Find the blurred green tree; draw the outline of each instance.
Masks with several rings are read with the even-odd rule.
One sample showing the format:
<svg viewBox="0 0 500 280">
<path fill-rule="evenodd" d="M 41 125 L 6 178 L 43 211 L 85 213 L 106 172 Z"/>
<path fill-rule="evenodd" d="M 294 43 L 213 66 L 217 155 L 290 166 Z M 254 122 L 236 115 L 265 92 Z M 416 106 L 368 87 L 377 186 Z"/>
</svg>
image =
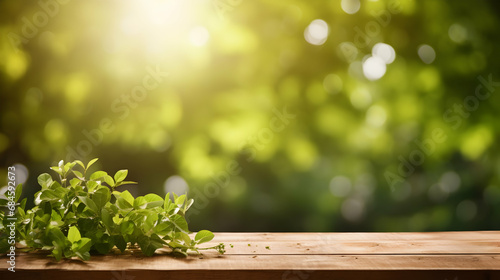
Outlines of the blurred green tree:
<svg viewBox="0 0 500 280">
<path fill-rule="evenodd" d="M 500 125 L 495 119 L 500 106 L 497 90 L 500 81 L 498 48 L 499 4 L 493 1 L 417 1 L 413 0 L 271 1 L 219 0 L 83 1 L 43 0 L 36 2 L 0 1 L 0 116 L 0 182 L 6 182 L 7 167 L 16 163 L 19 181 L 27 180 L 24 195 L 31 196 L 37 189 L 35 176 L 60 159 L 89 159 L 98 156 L 107 170 L 130 169 L 130 177 L 141 184 L 131 189 L 135 194 L 164 193 L 166 189 L 189 193 L 195 200 L 192 226 L 219 231 L 406 231 L 498 229 L 500 218 L 500 152 L 496 146 Z"/>
</svg>

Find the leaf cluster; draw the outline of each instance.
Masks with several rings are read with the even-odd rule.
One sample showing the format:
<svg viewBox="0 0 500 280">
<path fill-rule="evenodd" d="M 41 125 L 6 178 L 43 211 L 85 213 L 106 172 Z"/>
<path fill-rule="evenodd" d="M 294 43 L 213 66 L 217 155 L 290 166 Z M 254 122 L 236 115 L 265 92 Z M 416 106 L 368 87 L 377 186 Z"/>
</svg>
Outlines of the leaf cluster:
<svg viewBox="0 0 500 280">
<path fill-rule="evenodd" d="M 37 179 L 42 189 L 35 194 L 35 206 L 31 209 L 25 210 L 26 198 L 16 204 L 16 239 L 31 249 L 47 250 L 57 259 L 77 257 L 83 260 L 89 260 L 91 253 L 107 254 L 115 247 L 123 252 L 129 247 L 137 245 L 146 256 L 152 256 L 158 248 L 169 247 L 173 255 L 186 256 L 189 251 L 199 252 L 199 250 L 215 249 L 221 254 L 225 252 L 223 243 L 213 247 L 199 248 L 200 244 L 211 241 L 214 237 L 213 233 L 207 230 L 199 231 L 192 240 L 189 234 L 188 224 L 185 218 L 185 213 L 193 203 L 194 199 L 187 199 L 185 195 L 178 196 L 174 193 L 171 201 L 169 193 L 163 198 L 155 194 L 135 197 L 128 191 L 117 191 L 117 187 L 135 182 L 125 181 L 128 171 L 120 170 L 112 176 L 103 170 L 88 174 L 89 169 L 98 159 L 93 159 L 86 165 L 77 160 L 69 163 L 59 162 L 58 166 L 51 167 L 57 174 L 57 180 L 47 173 L 41 174 Z M 7 238 L 10 230 L 7 225 L 12 222 L 5 213 L 0 212 L 0 250 L 4 252 L 11 248 Z M 0 205 L 7 205 L 7 199 L 0 199 Z M 22 186 L 18 185 L 15 193 L 20 193 Z M 16 194 L 16 202 L 20 199 Z"/>
</svg>

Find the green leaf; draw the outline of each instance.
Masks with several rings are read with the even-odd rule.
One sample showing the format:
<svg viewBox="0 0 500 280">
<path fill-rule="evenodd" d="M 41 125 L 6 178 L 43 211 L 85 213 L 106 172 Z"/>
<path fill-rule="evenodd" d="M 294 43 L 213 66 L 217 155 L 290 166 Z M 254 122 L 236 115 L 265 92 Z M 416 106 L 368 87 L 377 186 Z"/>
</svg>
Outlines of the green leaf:
<svg viewBox="0 0 500 280">
<path fill-rule="evenodd" d="M 101 254 L 107 254 L 111 250 L 114 245 L 114 243 L 105 242 L 103 243 L 98 243 L 94 244 L 94 248 Z"/>
<path fill-rule="evenodd" d="M 112 220 L 111 213 L 110 215 L 109 211 L 104 208 L 102 208 L 101 211 L 101 218 L 104 225 L 110 230 L 111 230 L 114 228 L 114 224 Z"/>
<path fill-rule="evenodd" d="M 77 256 L 83 260 L 87 260 L 90 259 L 90 255 L 89 252 L 91 248 L 92 244 L 92 242 L 90 238 L 84 238 L 86 237 L 82 238 L 77 242 L 78 246 L 75 253 L 77 254 Z"/>
<path fill-rule="evenodd" d="M 179 232 L 177 233 L 179 238 L 179 239 L 183 240 L 185 245 L 187 246 L 191 246 L 192 241 L 188 234 L 184 232 Z"/>
<path fill-rule="evenodd" d="M 85 166 L 82 161 L 78 160 L 75 160 L 74 163 L 75 163 L 81 166 L 81 167 L 85 169 Z"/>
<path fill-rule="evenodd" d="M 87 218 L 80 218 L 82 219 L 78 219 L 78 228 L 82 230 L 84 232 L 94 231 L 96 229 L 97 225 L 95 219 Z M 84 207 L 86 206 L 82 204 Z"/>
<path fill-rule="evenodd" d="M 133 207 L 136 209 L 145 209 L 147 205 L 147 201 L 145 200 L 143 196 L 139 196 L 135 198 Z"/>
<path fill-rule="evenodd" d="M 55 182 L 47 172 L 38 176 L 38 183 L 42 186 L 41 190 L 35 193 L 35 206 L 30 210 L 24 210 L 27 199 L 23 199 L 17 211 L 19 241 L 25 241 L 28 247 L 51 251 L 56 260 L 77 257 L 87 261 L 90 257 L 90 250 L 106 254 L 115 246 L 124 252 L 128 244 L 138 244 L 146 256 L 154 255 L 155 250 L 162 247 L 167 243 L 176 252 L 185 256 L 189 250 L 213 249 L 216 247 L 204 248 L 196 248 L 197 244 L 210 241 L 214 238 L 210 231 L 201 231 L 196 234 L 196 240 L 191 239 L 184 214 L 193 201 L 184 195 L 178 196 L 174 194 L 172 201 L 167 193 L 165 199 L 155 194 L 148 194 L 134 198 L 129 191 L 110 191 L 107 185 L 111 187 L 135 182 L 125 182 L 128 170 L 120 170 L 112 177 L 103 171 L 95 171 L 86 182 L 84 172 L 72 170 L 77 165 L 84 167 L 83 163 L 79 161 L 64 164 L 62 160 L 52 169 L 62 173 Z M 22 187 L 20 183 L 15 190 L 15 200 L 19 201 L 22 195 Z M 75 174 L 70 179 L 65 177 L 70 170 Z M 7 200 L 0 198 L 0 204 L 5 204 Z M 0 236 L 0 248 L 5 241 Z M 97 158 L 88 164 L 87 169 L 97 160 Z M 6 216 L 0 211 L 0 220 Z M 6 227 L 0 224 L 0 231 Z M 111 200 L 111 193 L 116 199 Z"/>
<path fill-rule="evenodd" d="M 55 261 L 60 261 L 62 258 L 62 248 L 58 247 L 55 241 L 53 241 L 53 243 L 55 247 L 56 248 L 52 250 L 52 254 L 51 255 L 57 260 Z"/>
<path fill-rule="evenodd" d="M 147 204 L 146 208 L 150 208 L 161 207 L 164 203 L 164 202 L 163 198 L 155 194 L 148 194 L 144 196 L 144 198 L 147 202 Z"/>
<path fill-rule="evenodd" d="M 39 198 L 43 201 L 51 201 L 58 200 L 61 198 L 54 190 L 48 189 L 46 189 L 42 191 L 40 196 Z"/>
<path fill-rule="evenodd" d="M 61 221 L 62 218 L 60 214 L 54 210 L 52 210 L 51 217 L 52 222 L 59 221 Z"/>
<path fill-rule="evenodd" d="M 81 259 L 85 261 L 88 261 L 90 258 L 90 254 L 91 253 L 87 252 L 82 253 L 78 251 L 74 253 L 76 254 L 75 255 Z"/>
<path fill-rule="evenodd" d="M 106 204 L 106 203 L 110 201 L 110 192 L 108 188 L 106 187 L 101 187 L 97 189 L 92 196 L 92 200 L 93 200 L 97 208 L 99 209 L 103 208 Z"/>
<path fill-rule="evenodd" d="M 158 219 L 158 214 L 152 211 L 150 211 L 146 216 L 146 218 L 142 226 L 143 226 L 144 232 L 148 232 L 153 228 L 155 224 Z"/>
<path fill-rule="evenodd" d="M 21 202 L 18 208 L 19 210 L 19 208 L 24 210 L 25 209 L 26 201 L 27 203 L 27 198 L 24 198 Z"/>
<path fill-rule="evenodd" d="M 154 227 L 153 232 L 159 235 L 164 236 L 168 234 L 170 232 L 175 228 L 175 225 L 172 223 L 168 221 L 164 221 L 166 222 L 158 222 L 156 226 Z"/>
<path fill-rule="evenodd" d="M 195 237 L 195 241 L 199 244 L 211 241 L 214 237 L 214 234 L 210 231 L 206 230 L 202 230 L 198 232 Z"/>
<path fill-rule="evenodd" d="M 170 217 L 170 220 L 180 231 L 189 232 L 188 227 L 188 225 L 184 217 L 178 214 L 175 214 Z"/>
<path fill-rule="evenodd" d="M 183 211 L 185 214 L 189 208 L 193 205 L 194 201 L 194 199 L 190 199 L 185 203 Z"/>
<path fill-rule="evenodd" d="M 73 188 L 75 188 L 81 184 L 81 180 L 78 178 L 74 178 L 70 180 L 70 186 Z"/>
<path fill-rule="evenodd" d="M 80 240 L 81 239 L 81 235 L 77 227 L 73 226 L 71 226 L 68 231 L 68 240 L 73 243 L 74 243 Z"/>
<path fill-rule="evenodd" d="M 100 185 L 95 181 L 88 181 L 86 187 L 87 185 L 88 192 L 94 192 L 92 191 Z"/>
<path fill-rule="evenodd" d="M 120 224 L 123 219 L 124 218 L 120 218 L 119 215 L 114 215 L 112 219 L 115 224 Z"/>
<path fill-rule="evenodd" d="M 66 174 L 69 170 L 73 168 L 76 163 L 74 162 L 69 162 L 71 163 L 66 163 L 64 166 L 64 174 Z"/>
<path fill-rule="evenodd" d="M 114 179 L 118 184 L 118 182 L 122 182 L 126 177 L 128 174 L 128 170 L 124 169 L 125 170 L 121 170 L 117 171 L 115 175 L 114 174 Z"/>
<path fill-rule="evenodd" d="M 86 196 L 78 196 L 78 197 L 89 209 L 95 213 L 99 213 L 99 209 L 93 200 Z"/>
<path fill-rule="evenodd" d="M 120 210 L 125 211 L 129 211 L 133 209 L 133 206 L 128 202 L 124 199 L 120 197 L 116 199 L 116 205 Z"/>
<path fill-rule="evenodd" d="M 50 229 L 49 234 L 49 238 L 51 238 L 59 247 L 63 248 L 65 247 L 66 239 L 66 238 L 60 229 L 56 227 L 54 227 Z"/>
<path fill-rule="evenodd" d="M 175 249 L 177 250 L 173 250 L 172 253 L 173 256 L 176 257 L 184 258 L 188 256 L 187 252 L 184 251 L 179 249 Z"/>
<path fill-rule="evenodd" d="M 123 185 L 132 184 L 137 184 L 137 182 L 131 181 L 124 181 L 120 182 L 118 182 L 115 184 L 115 188 L 116 187 Z"/>
<path fill-rule="evenodd" d="M 20 184 L 16 187 L 15 192 L 15 202 L 19 202 L 18 201 L 22 194 L 22 188 L 23 190 L 22 184 Z"/>
<path fill-rule="evenodd" d="M 168 245 L 173 248 L 175 249 L 178 248 L 186 248 L 186 246 L 178 242 L 180 240 L 177 240 L 180 237 L 176 235 L 175 238 L 176 240 L 174 241 L 169 242 Z"/>
<path fill-rule="evenodd" d="M 54 190 L 55 189 L 59 188 L 63 188 L 59 182 L 57 181 L 53 181 L 49 188 Z"/>
<path fill-rule="evenodd" d="M 104 180 L 104 177 L 108 175 L 107 172 L 103 171 L 97 171 L 95 172 L 91 175 L 89 179 L 92 180 L 96 181 L 99 180 Z"/>
<path fill-rule="evenodd" d="M 129 221 L 125 221 L 120 224 L 120 231 L 122 235 L 132 234 L 134 232 L 135 226 L 133 222 Z"/>
<path fill-rule="evenodd" d="M 178 196 L 175 192 L 172 192 L 173 199 L 173 203 L 174 202 L 177 200 Z"/>
<path fill-rule="evenodd" d="M 116 235 L 112 237 L 116 246 L 121 252 L 124 252 L 127 246 L 127 243 L 122 235 Z"/>
<path fill-rule="evenodd" d="M 121 192 L 120 196 L 126 200 L 126 201 L 132 205 L 134 201 L 134 197 L 130 194 L 130 192 L 126 190 L 126 191 Z"/>
<path fill-rule="evenodd" d="M 182 195 L 176 198 L 175 199 L 175 205 L 176 203 L 178 207 L 179 205 L 179 207 L 183 205 L 186 199 L 186 196 L 184 195 Z"/>
<path fill-rule="evenodd" d="M 97 158 L 90 160 L 89 163 L 88 163 L 86 168 L 84 169 L 87 170 L 91 167 L 89 166 L 91 166 L 99 159 Z"/>
<path fill-rule="evenodd" d="M 54 171 L 58 174 L 62 176 L 63 176 L 63 171 L 57 166 L 53 166 L 49 168 Z"/>
<path fill-rule="evenodd" d="M 112 177 L 108 175 L 105 175 L 107 176 L 103 176 L 105 177 L 103 178 L 106 183 L 111 187 L 115 187 L 115 183 Z"/>
<path fill-rule="evenodd" d="M 156 235 L 154 233 L 151 237 L 145 236 L 143 235 L 139 237 L 137 241 L 143 253 L 147 256 L 152 256 L 157 249 L 162 248 L 165 242 L 160 238 Z"/>
<path fill-rule="evenodd" d="M 48 188 L 52 185 L 53 181 L 52 177 L 47 173 L 44 173 L 38 176 L 38 182 L 42 188 Z"/>
<path fill-rule="evenodd" d="M 171 201 L 169 197 L 170 197 L 170 193 L 167 193 L 165 197 L 164 204 L 164 208 L 165 212 L 169 213 L 170 214 L 172 213 L 172 209 L 173 211 L 177 206 Z"/>
<path fill-rule="evenodd" d="M 86 237 L 80 239 L 79 244 L 78 251 L 83 252 L 89 251 L 91 249 L 92 243 L 90 238 L 84 238 Z"/>
<path fill-rule="evenodd" d="M 84 178 L 82 173 L 78 171 L 74 170 L 72 170 L 72 171 L 78 179 L 83 180 Z"/>
</svg>

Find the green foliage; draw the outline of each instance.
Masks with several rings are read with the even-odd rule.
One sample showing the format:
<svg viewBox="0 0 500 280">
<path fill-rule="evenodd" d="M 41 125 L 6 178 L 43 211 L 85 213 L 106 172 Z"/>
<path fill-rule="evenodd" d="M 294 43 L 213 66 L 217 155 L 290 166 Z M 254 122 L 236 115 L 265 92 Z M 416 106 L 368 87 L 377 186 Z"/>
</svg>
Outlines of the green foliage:
<svg viewBox="0 0 500 280">
<path fill-rule="evenodd" d="M 42 174 L 37 178 L 42 189 L 35 194 L 36 206 L 29 210 L 25 210 L 25 198 L 17 207 L 16 235 L 20 237 L 17 241 L 25 243 L 29 248 L 51 251 L 51 255 L 59 261 L 63 258 L 77 257 L 83 260 L 89 260 L 91 251 L 105 254 L 111 251 L 115 245 L 122 253 L 130 245 L 138 244 L 144 254 L 151 257 L 157 249 L 167 246 L 172 249 L 172 253 L 177 256 L 187 256 L 189 251 L 199 252 L 199 250 L 215 249 L 221 254 L 225 252 L 223 243 L 212 247 L 200 248 L 199 245 L 211 241 L 215 235 L 207 230 L 199 231 L 193 240 L 189 235 L 188 225 L 184 215 L 194 200 L 186 199 L 185 195 L 175 196 L 174 202 L 169 199 L 170 193 L 164 199 L 154 193 L 134 198 L 128 191 L 118 191 L 115 187 L 133 182 L 124 181 L 127 175 L 128 170 L 120 170 L 112 177 L 103 171 L 96 171 L 86 180 L 87 169 L 98 159 L 94 159 L 85 166 L 82 162 L 76 161 L 69 163 L 60 162 L 58 166 L 51 167 L 59 176 L 59 181 L 55 180 L 47 173 Z M 2 222 L 0 244 L 3 253 L 9 246 L 5 232 L 10 221 L 4 213 L 0 213 Z M 15 195 L 16 203 L 19 199 L 22 189 L 18 185 Z M 2 206 L 8 202 L 2 199 Z"/>
</svg>

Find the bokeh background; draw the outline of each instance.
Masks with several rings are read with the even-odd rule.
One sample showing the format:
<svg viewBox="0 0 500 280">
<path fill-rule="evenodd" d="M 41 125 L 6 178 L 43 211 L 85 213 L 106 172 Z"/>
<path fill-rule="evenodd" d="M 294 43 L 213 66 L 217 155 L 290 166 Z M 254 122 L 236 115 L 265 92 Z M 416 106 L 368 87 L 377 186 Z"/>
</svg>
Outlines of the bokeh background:
<svg viewBox="0 0 500 280">
<path fill-rule="evenodd" d="M 129 168 L 129 179 L 140 183 L 127 188 L 136 195 L 154 192 L 163 195 L 168 191 L 187 194 L 197 200 L 189 220 L 192 231 L 204 228 L 216 231 L 415 231 L 500 229 L 500 151 L 498 145 L 500 123 L 497 119 L 500 108 L 499 1 L 376 0 L 284 1 L 239 0 L 61 1 L 52 0 L 30 1 L 0 1 L 0 182 L 6 185 L 7 166 L 16 166 L 18 183 L 25 182 L 23 196 L 31 197 L 38 189 L 36 177 L 61 160 L 100 158 L 96 166 L 111 173 Z"/>
</svg>

